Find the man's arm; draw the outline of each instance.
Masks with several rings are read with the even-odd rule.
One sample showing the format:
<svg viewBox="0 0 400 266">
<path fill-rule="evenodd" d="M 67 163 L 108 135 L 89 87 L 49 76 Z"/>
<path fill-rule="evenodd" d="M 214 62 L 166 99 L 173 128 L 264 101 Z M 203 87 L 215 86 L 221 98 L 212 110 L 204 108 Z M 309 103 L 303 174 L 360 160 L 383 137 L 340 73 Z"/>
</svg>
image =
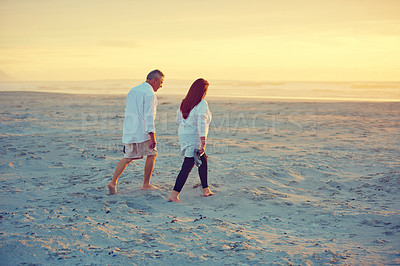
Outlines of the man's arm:
<svg viewBox="0 0 400 266">
<path fill-rule="evenodd" d="M 157 101 L 154 94 L 145 98 L 144 107 L 144 115 L 145 129 L 146 133 L 155 132 L 155 125 L 156 107 Z"/>
<path fill-rule="evenodd" d="M 155 148 L 157 143 L 155 135 L 153 132 L 149 132 L 151 133 L 148 133 L 150 137 L 150 143 L 149 147 L 152 149 L 153 149 Z"/>
<path fill-rule="evenodd" d="M 155 123 L 156 109 L 157 101 L 155 95 L 153 95 L 149 97 L 146 97 L 145 104 L 145 112 L 144 116 L 145 122 L 145 127 L 146 133 L 148 133 L 150 137 L 150 148 L 153 149 L 156 147 L 157 141 L 156 143 L 155 130 Z"/>
</svg>

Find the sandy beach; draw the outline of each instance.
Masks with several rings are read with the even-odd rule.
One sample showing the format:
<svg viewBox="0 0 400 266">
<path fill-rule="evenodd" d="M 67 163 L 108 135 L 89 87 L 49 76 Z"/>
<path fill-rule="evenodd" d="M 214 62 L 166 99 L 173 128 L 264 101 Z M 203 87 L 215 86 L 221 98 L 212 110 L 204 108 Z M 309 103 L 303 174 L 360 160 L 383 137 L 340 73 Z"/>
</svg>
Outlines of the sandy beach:
<svg viewBox="0 0 400 266">
<path fill-rule="evenodd" d="M 206 98 L 213 116 L 206 153 L 209 158 L 209 184 L 215 196 L 203 199 L 197 171 L 193 170 L 180 196 L 182 204 L 167 202 L 183 160 L 180 155 L 175 116 L 180 100 L 177 96 L 160 95 L 156 122 L 159 153 L 151 182 L 160 190 L 142 191 L 144 160 L 132 162 L 120 178 L 117 195 L 108 195 L 107 185 L 122 154 L 121 135 L 126 96 L 77 95 L 24 92 L 0 92 L 0 141 L 1 147 L 0 166 L 1 180 L 0 203 L 0 265 L 32 264 L 37 265 L 108 265 L 267 265 L 315 265 L 334 264 L 357 265 L 400 265 L 400 103 L 334 102 L 247 100 L 220 98 Z"/>
</svg>

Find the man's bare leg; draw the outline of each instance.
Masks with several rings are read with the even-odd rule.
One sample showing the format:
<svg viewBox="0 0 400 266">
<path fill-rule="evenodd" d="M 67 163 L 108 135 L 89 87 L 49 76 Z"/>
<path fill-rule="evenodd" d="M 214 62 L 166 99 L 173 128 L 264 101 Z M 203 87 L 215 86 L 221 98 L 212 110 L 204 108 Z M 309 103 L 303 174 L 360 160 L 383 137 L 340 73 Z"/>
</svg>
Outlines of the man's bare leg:
<svg viewBox="0 0 400 266">
<path fill-rule="evenodd" d="M 123 173 L 127 166 L 133 159 L 129 158 L 122 158 L 119 162 L 116 168 L 112 179 L 108 185 L 109 193 L 112 194 L 117 194 L 117 183 L 118 179 L 122 173 Z"/>
<path fill-rule="evenodd" d="M 157 155 L 149 155 L 148 157 L 147 155 L 144 171 L 144 180 L 142 190 L 158 189 L 157 187 L 150 184 L 150 181 L 152 173 L 154 168 L 155 162 Z"/>
</svg>

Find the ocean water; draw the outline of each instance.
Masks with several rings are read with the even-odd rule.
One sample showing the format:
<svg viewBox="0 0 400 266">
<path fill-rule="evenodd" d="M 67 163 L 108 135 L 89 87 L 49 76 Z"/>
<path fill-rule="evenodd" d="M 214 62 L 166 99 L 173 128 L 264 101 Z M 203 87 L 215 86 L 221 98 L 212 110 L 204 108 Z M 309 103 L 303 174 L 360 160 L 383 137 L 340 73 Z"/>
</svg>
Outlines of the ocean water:
<svg viewBox="0 0 400 266">
<path fill-rule="evenodd" d="M 238 81 L 209 80 L 210 84 L 208 97 L 238 98 L 247 99 L 284 100 L 314 100 L 343 101 L 400 102 L 400 82 L 282 82 Z M 130 89 L 144 81 L 135 79 L 126 80 L 107 80 L 85 81 L 43 81 L 21 82 L 0 82 L 0 91 L 27 91 L 78 94 L 97 94 L 120 95 L 126 95 Z M 189 80 L 170 80 L 166 79 L 162 89 L 158 91 L 157 95 L 177 95 L 184 96 L 193 81 Z"/>
</svg>

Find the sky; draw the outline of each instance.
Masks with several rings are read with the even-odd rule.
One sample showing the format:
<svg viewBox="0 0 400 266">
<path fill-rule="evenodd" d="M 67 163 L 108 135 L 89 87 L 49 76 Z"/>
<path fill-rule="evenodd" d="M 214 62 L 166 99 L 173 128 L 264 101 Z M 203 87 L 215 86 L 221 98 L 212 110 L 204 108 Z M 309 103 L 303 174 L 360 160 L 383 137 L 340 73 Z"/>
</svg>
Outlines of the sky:
<svg viewBox="0 0 400 266">
<path fill-rule="evenodd" d="M 194 79 L 200 77 L 223 80 L 310 81 L 400 81 L 400 0 L 394 0 L 231 0 L 154 0 L 150 1 L 130 0 L 0 0 L 0 72 L 4 76 L 10 76 L 18 80 L 92 80 L 134 78 L 144 78 L 150 70 L 157 68 L 166 73 L 166 78 L 183 79 Z"/>
</svg>

